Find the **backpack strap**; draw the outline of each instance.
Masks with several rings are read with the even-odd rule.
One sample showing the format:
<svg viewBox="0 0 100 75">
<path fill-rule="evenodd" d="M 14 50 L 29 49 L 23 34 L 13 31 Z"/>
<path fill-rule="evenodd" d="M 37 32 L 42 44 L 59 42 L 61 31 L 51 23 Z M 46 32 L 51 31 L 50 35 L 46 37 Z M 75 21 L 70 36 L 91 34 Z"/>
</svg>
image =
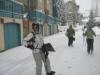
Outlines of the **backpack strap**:
<svg viewBox="0 0 100 75">
<path fill-rule="evenodd" d="M 35 41 L 36 36 L 34 32 L 30 32 L 34 35 L 33 36 L 29 41 L 27 41 L 28 44 L 27 48 L 29 48 L 33 50 L 34 48 L 33 44 Z"/>
<path fill-rule="evenodd" d="M 30 32 L 33 34 L 34 43 L 35 42 L 36 34 L 34 32 Z"/>
</svg>

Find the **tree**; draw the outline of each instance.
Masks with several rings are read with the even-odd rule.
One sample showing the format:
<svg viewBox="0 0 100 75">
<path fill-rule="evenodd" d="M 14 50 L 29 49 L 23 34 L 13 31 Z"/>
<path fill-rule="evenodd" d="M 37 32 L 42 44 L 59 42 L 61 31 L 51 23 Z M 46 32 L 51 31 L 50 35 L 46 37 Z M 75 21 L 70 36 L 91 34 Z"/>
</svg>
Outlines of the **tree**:
<svg viewBox="0 0 100 75">
<path fill-rule="evenodd" d="M 94 17 L 93 11 L 91 10 L 88 23 L 86 24 L 90 27 L 94 27 L 95 20 Z"/>
</svg>

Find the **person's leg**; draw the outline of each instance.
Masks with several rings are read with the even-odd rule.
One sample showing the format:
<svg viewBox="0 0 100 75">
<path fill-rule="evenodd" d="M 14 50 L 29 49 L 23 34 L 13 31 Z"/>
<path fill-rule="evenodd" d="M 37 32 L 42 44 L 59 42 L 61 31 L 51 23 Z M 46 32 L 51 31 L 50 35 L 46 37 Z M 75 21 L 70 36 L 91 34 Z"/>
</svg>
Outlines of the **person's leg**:
<svg viewBox="0 0 100 75">
<path fill-rule="evenodd" d="M 45 55 L 41 50 L 41 55 L 44 65 L 45 69 L 47 73 L 51 71 L 50 61 L 49 58 L 45 59 Z"/>
<path fill-rule="evenodd" d="M 48 57 L 46 59 L 44 54 L 45 53 L 41 52 L 41 56 L 44 63 L 45 68 L 46 72 L 47 75 L 54 75 L 55 73 L 56 72 L 51 70 L 50 61 Z"/>
<path fill-rule="evenodd" d="M 70 46 L 70 37 L 68 37 L 68 46 Z"/>
<path fill-rule="evenodd" d="M 90 39 L 87 39 L 87 51 L 89 55 L 90 53 Z"/>
<path fill-rule="evenodd" d="M 71 46 L 72 42 L 72 38 L 70 36 L 69 38 L 69 46 Z"/>
<path fill-rule="evenodd" d="M 42 60 L 40 52 L 38 53 L 33 53 L 34 59 L 36 63 L 36 75 L 42 75 Z"/>
<path fill-rule="evenodd" d="M 94 39 L 91 39 L 91 55 L 93 53 L 93 49 Z"/>
<path fill-rule="evenodd" d="M 71 37 L 71 45 L 73 48 L 73 37 Z"/>
</svg>

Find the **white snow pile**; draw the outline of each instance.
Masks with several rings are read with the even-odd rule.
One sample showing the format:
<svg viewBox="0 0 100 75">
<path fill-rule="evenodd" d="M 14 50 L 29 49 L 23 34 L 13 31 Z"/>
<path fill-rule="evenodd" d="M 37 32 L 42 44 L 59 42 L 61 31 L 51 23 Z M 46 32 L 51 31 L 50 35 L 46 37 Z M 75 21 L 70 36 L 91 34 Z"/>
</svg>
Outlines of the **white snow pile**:
<svg viewBox="0 0 100 75">
<path fill-rule="evenodd" d="M 95 22 L 100 22 L 100 17 L 95 17 Z"/>
<path fill-rule="evenodd" d="M 93 28 L 94 32 L 95 30 L 96 35 L 100 35 L 100 28 L 96 26 L 96 27 Z"/>
</svg>

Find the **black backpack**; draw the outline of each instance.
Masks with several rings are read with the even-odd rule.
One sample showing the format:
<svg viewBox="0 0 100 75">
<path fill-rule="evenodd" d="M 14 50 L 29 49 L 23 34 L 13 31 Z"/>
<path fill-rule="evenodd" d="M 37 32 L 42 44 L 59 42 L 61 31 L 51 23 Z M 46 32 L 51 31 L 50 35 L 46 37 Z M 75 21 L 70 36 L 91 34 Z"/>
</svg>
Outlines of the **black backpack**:
<svg viewBox="0 0 100 75">
<path fill-rule="evenodd" d="M 27 44 L 27 48 L 29 48 L 33 50 L 34 50 L 34 45 L 33 47 L 35 40 L 36 36 L 34 32 L 30 32 L 33 34 L 33 38 L 32 38 L 28 41 L 27 42 L 28 46 Z"/>
</svg>

